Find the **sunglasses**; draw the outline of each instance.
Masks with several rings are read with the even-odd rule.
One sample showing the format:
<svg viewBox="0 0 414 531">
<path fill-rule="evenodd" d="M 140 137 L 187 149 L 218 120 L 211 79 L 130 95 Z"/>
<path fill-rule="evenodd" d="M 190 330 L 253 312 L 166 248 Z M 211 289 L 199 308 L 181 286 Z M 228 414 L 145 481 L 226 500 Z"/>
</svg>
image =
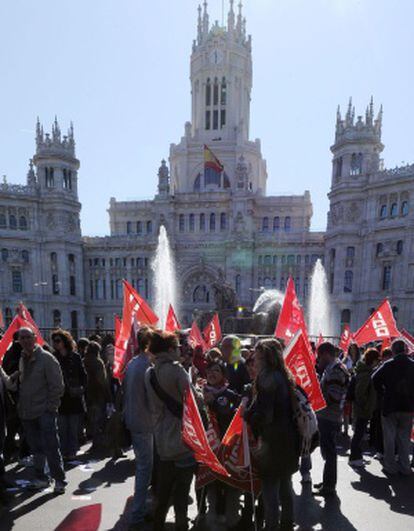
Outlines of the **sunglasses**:
<svg viewBox="0 0 414 531">
<path fill-rule="evenodd" d="M 54 343 L 58 343 L 62 342 L 62 339 L 58 337 L 56 338 L 52 338 L 52 340 Z"/>
</svg>

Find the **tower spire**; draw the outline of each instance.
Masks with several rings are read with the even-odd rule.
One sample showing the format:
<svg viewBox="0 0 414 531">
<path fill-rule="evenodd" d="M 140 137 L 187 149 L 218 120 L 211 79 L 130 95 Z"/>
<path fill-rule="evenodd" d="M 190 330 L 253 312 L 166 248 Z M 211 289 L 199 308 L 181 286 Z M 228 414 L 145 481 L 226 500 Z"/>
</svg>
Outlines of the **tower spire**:
<svg viewBox="0 0 414 531">
<path fill-rule="evenodd" d="M 228 15 L 228 31 L 231 32 L 234 30 L 235 21 L 234 4 L 234 0 L 230 0 L 230 7 Z"/>
<path fill-rule="evenodd" d="M 204 0 L 203 7 L 204 5 L 203 20 L 203 33 L 206 37 L 209 31 L 209 16 L 207 10 L 208 5 L 207 0 Z"/>
<path fill-rule="evenodd" d="M 236 30 L 239 36 L 243 35 L 242 34 L 242 30 L 243 20 L 242 11 L 243 5 L 241 0 L 240 1 L 238 5 L 238 12 L 237 21 Z"/>
<path fill-rule="evenodd" d="M 203 30 L 201 12 L 202 14 L 202 9 L 200 3 L 198 6 L 198 16 L 197 35 L 197 40 L 199 45 L 202 41 L 202 34 Z"/>
</svg>

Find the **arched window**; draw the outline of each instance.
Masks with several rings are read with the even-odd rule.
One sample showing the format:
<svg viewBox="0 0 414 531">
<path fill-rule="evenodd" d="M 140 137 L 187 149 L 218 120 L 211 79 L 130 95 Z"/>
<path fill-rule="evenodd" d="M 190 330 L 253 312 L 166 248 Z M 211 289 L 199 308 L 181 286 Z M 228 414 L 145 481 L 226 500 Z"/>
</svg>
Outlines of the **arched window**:
<svg viewBox="0 0 414 531">
<path fill-rule="evenodd" d="M 349 258 L 354 258 L 355 252 L 355 247 L 348 246 L 346 252 L 346 257 Z"/>
<path fill-rule="evenodd" d="M 210 216 L 210 231 L 215 231 L 216 226 L 216 222 L 215 213 L 211 213 Z"/>
<path fill-rule="evenodd" d="M 189 216 L 189 228 L 190 232 L 194 232 L 195 228 L 195 217 L 193 213 L 192 212 Z"/>
<path fill-rule="evenodd" d="M 146 228 L 146 230 L 147 234 L 151 234 L 152 232 L 152 221 L 147 221 Z"/>
<path fill-rule="evenodd" d="M 277 216 L 273 218 L 273 231 L 279 231 L 280 227 L 280 220 L 279 216 Z"/>
<path fill-rule="evenodd" d="M 408 205 L 408 201 L 403 201 L 401 205 L 401 214 L 402 216 L 406 216 L 407 215 L 409 210 Z"/>
<path fill-rule="evenodd" d="M 4 311 L 4 315 L 5 325 L 6 329 L 11 323 L 13 318 L 13 314 L 11 308 L 7 307 L 6 307 Z"/>
<path fill-rule="evenodd" d="M 376 249 L 376 256 L 380 256 L 378 255 L 382 254 L 383 250 L 383 245 L 380 241 L 378 244 L 377 242 Z"/>
<path fill-rule="evenodd" d="M 335 161 L 335 176 L 337 179 L 341 178 L 342 174 L 342 170 L 343 162 L 342 156 L 340 157 L 338 157 Z"/>
<path fill-rule="evenodd" d="M 221 213 L 220 216 L 220 229 L 221 231 L 225 231 L 227 228 L 227 220 L 226 213 Z"/>
<path fill-rule="evenodd" d="M 53 316 L 53 325 L 55 328 L 59 328 L 61 325 L 61 314 L 60 310 L 56 309 L 53 311 L 52 318 Z"/>
<path fill-rule="evenodd" d="M 225 106 L 226 104 L 227 94 L 227 90 L 226 81 L 225 77 L 222 78 L 221 87 L 221 91 L 220 100 L 221 106 Z"/>
<path fill-rule="evenodd" d="M 237 295 L 240 296 L 241 294 L 241 276 L 239 273 L 235 278 L 235 290 Z"/>
<path fill-rule="evenodd" d="M 10 229 L 14 229 L 13 230 L 17 229 L 17 219 L 15 215 L 11 214 L 9 217 L 9 225 Z"/>
<path fill-rule="evenodd" d="M 216 78 L 214 79 L 213 96 L 213 105 L 216 106 L 218 105 L 219 101 L 219 86 L 218 79 Z"/>
<path fill-rule="evenodd" d="M 127 221 L 127 234 L 131 234 L 132 230 L 132 223 L 131 221 Z"/>
<path fill-rule="evenodd" d="M 5 228 L 7 227 L 7 223 L 6 216 L 4 213 L 0 213 L 0 228 Z"/>
<path fill-rule="evenodd" d="M 345 270 L 344 283 L 344 292 L 346 293 L 350 293 L 352 292 L 353 276 L 353 272 L 349 270 L 347 270 L 346 272 Z"/>
<path fill-rule="evenodd" d="M 363 157 L 362 153 L 353 153 L 351 157 L 351 159 L 350 174 L 354 176 L 359 175 L 362 173 L 362 169 Z"/>
<path fill-rule="evenodd" d="M 269 228 L 269 219 L 268 217 L 264 217 L 262 221 L 262 231 L 264 232 L 268 232 Z"/>
<path fill-rule="evenodd" d="M 267 289 L 271 289 L 272 287 L 272 282 L 271 278 L 267 277 L 264 278 L 263 287 Z"/>
<path fill-rule="evenodd" d="M 273 255 L 272 262 L 275 267 L 277 264 L 277 255 Z"/>
<path fill-rule="evenodd" d="M 265 255 L 264 260 L 264 265 L 266 266 L 270 266 L 272 261 L 272 259 L 271 255 Z"/>
<path fill-rule="evenodd" d="M 9 253 L 8 249 L 4 248 L 2 248 L 1 253 L 2 261 L 5 262 L 8 260 Z"/>
<path fill-rule="evenodd" d="M 23 262 L 27 264 L 28 262 L 29 264 L 29 252 L 26 250 L 22 250 L 21 254 Z"/>
<path fill-rule="evenodd" d="M 142 232 L 142 223 L 141 221 L 137 221 L 136 224 L 136 228 L 137 234 L 141 234 Z"/>
<path fill-rule="evenodd" d="M 185 221 L 184 214 L 180 214 L 179 217 L 179 232 L 184 232 L 185 228 Z"/>
<path fill-rule="evenodd" d="M 294 255 L 288 255 L 287 258 L 287 264 L 290 265 L 294 265 L 295 260 Z"/>
<path fill-rule="evenodd" d="M 206 286 L 204 285 L 199 285 L 194 289 L 193 294 L 193 302 L 196 303 L 209 303 L 210 299 L 210 295 L 208 290 Z"/>
<path fill-rule="evenodd" d="M 397 203 L 392 203 L 390 212 L 390 216 L 392 217 L 396 217 L 398 212 Z"/>
<path fill-rule="evenodd" d="M 206 106 L 210 106 L 211 104 L 211 82 L 210 78 L 208 78 L 206 84 Z"/>
<path fill-rule="evenodd" d="M 380 217 L 381 219 L 385 219 L 387 216 L 387 206 L 386 204 L 382 204 L 380 208 Z"/>
<path fill-rule="evenodd" d="M 27 230 L 28 226 L 26 217 L 22 215 L 19 219 L 19 226 L 20 230 Z"/>
<path fill-rule="evenodd" d="M 296 264 L 299 265 L 301 264 L 301 255 L 297 255 L 296 260 Z"/>
<path fill-rule="evenodd" d="M 56 273 L 52 275 L 52 292 L 54 295 L 58 295 L 60 291 L 60 283 L 58 279 L 58 275 Z"/>
<path fill-rule="evenodd" d="M 138 278 L 137 281 L 136 290 L 137 288 L 138 293 L 143 294 L 144 286 L 144 282 L 142 278 Z"/>
<path fill-rule="evenodd" d="M 201 213 L 199 219 L 199 227 L 200 231 L 204 232 L 206 228 L 205 221 L 205 214 L 203 213 Z"/>
<path fill-rule="evenodd" d="M 54 168 L 50 167 L 49 168 L 45 168 L 45 185 L 47 188 L 51 188 L 54 187 Z"/>
<path fill-rule="evenodd" d="M 15 293 L 20 293 L 23 291 L 23 287 L 22 272 L 19 270 L 12 270 L 12 291 Z"/>
<path fill-rule="evenodd" d="M 286 216 L 284 222 L 284 229 L 287 233 L 288 232 L 291 230 L 291 218 L 288 216 Z"/>
<path fill-rule="evenodd" d="M 397 242 L 396 249 L 398 255 L 401 255 L 403 251 L 403 242 L 402 240 L 398 240 Z"/>
</svg>

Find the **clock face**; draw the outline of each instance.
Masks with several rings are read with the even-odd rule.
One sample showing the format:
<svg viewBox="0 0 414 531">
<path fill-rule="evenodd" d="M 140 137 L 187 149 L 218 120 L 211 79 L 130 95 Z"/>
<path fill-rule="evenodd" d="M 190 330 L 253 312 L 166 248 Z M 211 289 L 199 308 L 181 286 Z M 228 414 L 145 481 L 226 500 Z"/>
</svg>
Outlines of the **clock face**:
<svg viewBox="0 0 414 531">
<path fill-rule="evenodd" d="M 223 55 L 222 51 L 218 49 L 214 49 L 210 54 L 210 62 L 213 64 L 219 64 L 221 63 L 223 59 Z"/>
</svg>

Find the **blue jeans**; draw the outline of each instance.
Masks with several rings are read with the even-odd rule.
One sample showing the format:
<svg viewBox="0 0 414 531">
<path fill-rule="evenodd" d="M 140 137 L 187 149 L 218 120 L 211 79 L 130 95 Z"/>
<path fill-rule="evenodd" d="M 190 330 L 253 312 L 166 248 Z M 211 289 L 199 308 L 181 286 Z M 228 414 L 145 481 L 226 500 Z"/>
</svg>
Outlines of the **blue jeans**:
<svg viewBox="0 0 414 531">
<path fill-rule="evenodd" d="M 136 462 L 135 485 L 134 495 L 132 504 L 131 523 L 136 524 L 143 522 L 144 518 L 147 513 L 146 505 L 148 489 L 151 479 L 153 464 L 153 433 L 145 433 L 131 432 L 131 438 Z"/>
<path fill-rule="evenodd" d="M 65 415 L 60 414 L 58 420 L 59 434 L 61 446 L 61 451 L 63 456 L 74 456 L 77 452 L 79 448 L 78 436 L 79 424 L 79 414 Z"/>
<path fill-rule="evenodd" d="M 278 478 L 262 478 L 262 498 L 263 500 L 266 529 L 275 530 L 279 528 L 279 515 L 280 511 L 279 506 L 280 504 L 282 509 L 281 514 L 280 525 L 288 526 L 293 524 L 294 518 L 294 496 L 292 484 L 292 480 L 290 475 L 286 475 Z"/>
<path fill-rule="evenodd" d="M 322 456 L 325 462 L 323 473 L 323 488 L 335 490 L 337 482 L 337 451 L 336 446 L 337 436 L 340 431 L 340 425 L 339 423 L 322 418 L 318 418 L 318 424 L 320 435 L 320 448 Z"/>
<path fill-rule="evenodd" d="M 46 458 L 48 463 L 49 468 L 52 478 L 58 481 L 65 481 L 65 475 L 62 458 L 60 450 L 60 444 L 57 425 L 57 413 L 45 412 L 41 416 L 34 419 L 27 420 L 23 420 L 23 427 L 29 446 L 34 457 L 34 466 L 36 477 L 42 480 L 46 478 L 44 470 Z"/>
</svg>

